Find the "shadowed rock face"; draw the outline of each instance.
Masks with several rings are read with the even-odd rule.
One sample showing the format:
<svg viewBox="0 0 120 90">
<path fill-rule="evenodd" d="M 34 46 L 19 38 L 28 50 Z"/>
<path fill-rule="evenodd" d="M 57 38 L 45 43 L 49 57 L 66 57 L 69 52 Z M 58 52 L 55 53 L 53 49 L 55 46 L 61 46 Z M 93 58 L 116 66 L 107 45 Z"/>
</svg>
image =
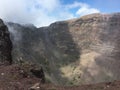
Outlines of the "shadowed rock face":
<svg viewBox="0 0 120 90">
<path fill-rule="evenodd" d="M 12 45 L 9 35 L 8 29 L 6 25 L 5 26 L 3 22 L 0 18 L 0 64 L 11 64 L 12 62 L 12 58 L 11 53 L 12 49 Z"/>
<path fill-rule="evenodd" d="M 73 85 L 103 82 L 111 81 L 120 79 L 120 60 L 119 62 L 120 56 L 120 13 L 117 13 L 113 14 L 93 14 L 81 17 L 81 18 L 66 21 L 56 22 L 47 27 L 35 28 L 36 27 L 31 28 L 27 26 L 27 27 L 21 25 L 10 23 L 7 25 L 11 28 L 12 27 L 18 34 L 22 38 L 19 40 L 15 40 L 15 36 L 12 32 L 11 35 L 14 46 L 13 52 L 14 60 L 18 60 L 21 56 L 23 60 L 31 60 L 42 63 L 46 73 L 46 77 L 51 81 L 56 84 L 67 85 Z"/>
</svg>

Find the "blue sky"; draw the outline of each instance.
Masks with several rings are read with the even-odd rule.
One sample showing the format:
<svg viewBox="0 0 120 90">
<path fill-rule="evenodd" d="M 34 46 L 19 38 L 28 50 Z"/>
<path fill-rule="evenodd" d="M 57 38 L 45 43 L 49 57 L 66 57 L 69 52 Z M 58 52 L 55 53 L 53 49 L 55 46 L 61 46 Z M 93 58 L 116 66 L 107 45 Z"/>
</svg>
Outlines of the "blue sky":
<svg viewBox="0 0 120 90">
<path fill-rule="evenodd" d="M 80 17 L 84 15 L 90 14 L 93 13 L 107 13 L 120 12 L 120 0 L 0 0 L 0 18 L 1 18 L 6 21 L 10 21 L 23 24 L 30 23 L 31 23 L 37 26 L 37 27 L 44 26 L 48 25 L 56 21 L 58 21 L 70 19 Z"/>
<path fill-rule="evenodd" d="M 106 13 L 119 12 L 120 12 L 120 0 L 62 0 L 60 1 L 64 4 L 70 4 L 74 3 L 74 1 L 85 3 L 91 6 L 91 7 L 99 9 L 101 12 Z"/>
</svg>

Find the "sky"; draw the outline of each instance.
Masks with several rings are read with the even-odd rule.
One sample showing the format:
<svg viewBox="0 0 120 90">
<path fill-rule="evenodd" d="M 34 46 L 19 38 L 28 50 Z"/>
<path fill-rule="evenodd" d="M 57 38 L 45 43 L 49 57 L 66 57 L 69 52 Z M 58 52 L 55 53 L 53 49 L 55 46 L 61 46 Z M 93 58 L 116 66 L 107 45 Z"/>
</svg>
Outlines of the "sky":
<svg viewBox="0 0 120 90">
<path fill-rule="evenodd" d="M 46 26 L 56 21 L 69 20 L 67 19 L 77 18 L 88 14 L 97 13 L 109 13 L 120 12 L 120 0 L 0 0 L 0 18 L 7 22 L 13 22 L 23 24 L 33 24 L 38 27 L 45 26 Z"/>
</svg>

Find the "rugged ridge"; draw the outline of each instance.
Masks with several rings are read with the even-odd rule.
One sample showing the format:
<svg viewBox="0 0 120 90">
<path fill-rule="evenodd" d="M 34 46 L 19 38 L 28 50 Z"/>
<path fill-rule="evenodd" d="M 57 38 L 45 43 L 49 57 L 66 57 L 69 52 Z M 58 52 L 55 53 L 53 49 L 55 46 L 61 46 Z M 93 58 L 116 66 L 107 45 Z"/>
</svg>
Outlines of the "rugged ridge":
<svg viewBox="0 0 120 90">
<path fill-rule="evenodd" d="M 6 25 L 5 25 L 1 19 L 0 20 L 0 65 L 4 64 L 8 64 L 7 65 L 12 63 L 12 58 L 11 54 L 12 48 L 12 43 L 10 39 L 8 29 Z"/>
<path fill-rule="evenodd" d="M 13 55 L 14 61 L 16 61 L 20 59 L 25 60 L 31 60 L 36 63 L 41 62 L 42 65 L 46 73 L 45 74 L 48 79 L 55 84 L 64 85 L 75 85 L 84 84 L 95 83 L 112 81 L 120 79 L 120 75 L 119 77 L 120 72 L 119 68 L 120 66 L 119 62 L 120 54 L 120 22 L 120 13 L 115 13 L 113 14 L 94 14 L 83 16 L 83 17 L 71 20 L 65 21 L 56 22 L 47 27 L 36 28 L 33 26 L 28 27 L 30 26 L 29 25 L 25 26 L 13 23 L 8 23 L 8 26 L 10 30 L 11 34 L 11 38 L 13 42 Z M 11 31 L 15 31 L 16 34 L 15 34 Z"/>
</svg>

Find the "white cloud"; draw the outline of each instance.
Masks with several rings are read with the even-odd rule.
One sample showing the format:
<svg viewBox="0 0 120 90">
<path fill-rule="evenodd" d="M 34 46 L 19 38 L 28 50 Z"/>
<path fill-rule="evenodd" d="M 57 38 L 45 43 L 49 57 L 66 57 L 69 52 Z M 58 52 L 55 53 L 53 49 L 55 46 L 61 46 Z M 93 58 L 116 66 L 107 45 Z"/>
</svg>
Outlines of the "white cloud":
<svg viewBox="0 0 120 90">
<path fill-rule="evenodd" d="M 0 0 L 0 18 L 1 18 L 6 21 L 10 21 L 19 23 L 23 24 L 28 23 L 32 23 L 39 26 L 46 25 L 47 25 L 51 22 L 57 20 L 54 16 L 50 16 L 49 14 L 51 14 L 59 5 L 59 0 Z"/>
<path fill-rule="evenodd" d="M 83 7 L 79 9 L 76 13 L 76 14 L 81 16 L 94 13 L 99 13 L 101 12 L 97 9 L 88 7 Z"/>
<path fill-rule="evenodd" d="M 76 12 L 76 16 L 81 16 L 94 13 L 99 13 L 100 11 L 99 10 L 95 8 L 91 8 L 88 4 L 79 2 L 74 2 L 74 3 L 70 5 L 66 5 L 66 8 L 69 9 L 78 8 L 78 10 Z"/>
<path fill-rule="evenodd" d="M 66 5 L 62 5 L 60 1 L 61 0 L 0 0 L 0 18 L 1 18 L 6 21 L 10 21 L 23 24 L 30 23 L 32 23 L 36 25 L 37 26 L 43 26 L 48 25 L 53 22 L 59 20 L 63 20 L 73 18 L 77 16 L 79 16 L 99 11 L 99 10 L 92 8 L 90 8 L 90 6 L 84 3 L 76 2 L 75 2 L 72 4 Z M 76 13 L 71 12 L 71 9 L 73 9 L 77 7 L 79 9 L 76 12 Z"/>
</svg>

